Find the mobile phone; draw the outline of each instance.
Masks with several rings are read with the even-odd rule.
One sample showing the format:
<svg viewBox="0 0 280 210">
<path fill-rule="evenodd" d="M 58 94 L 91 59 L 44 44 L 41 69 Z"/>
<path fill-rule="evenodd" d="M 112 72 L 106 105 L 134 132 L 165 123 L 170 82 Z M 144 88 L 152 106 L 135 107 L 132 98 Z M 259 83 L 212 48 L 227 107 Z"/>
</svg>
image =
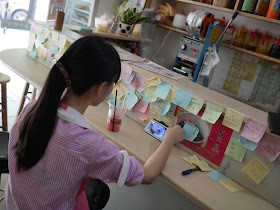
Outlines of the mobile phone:
<svg viewBox="0 0 280 210">
<path fill-rule="evenodd" d="M 162 141 L 164 136 L 167 129 L 168 128 L 157 121 L 153 119 L 148 122 L 148 123 L 145 127 L 144 131 L 151 135 L 155 138 L 161 141 Z"/>
</svg>

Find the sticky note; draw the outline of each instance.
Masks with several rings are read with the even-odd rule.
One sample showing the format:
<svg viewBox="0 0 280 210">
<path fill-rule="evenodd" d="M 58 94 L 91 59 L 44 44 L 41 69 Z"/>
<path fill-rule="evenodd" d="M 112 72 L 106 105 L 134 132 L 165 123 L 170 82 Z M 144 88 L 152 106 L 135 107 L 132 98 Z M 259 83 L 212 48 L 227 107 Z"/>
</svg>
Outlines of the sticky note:
<svg viewBox="0 0 280 210">
<path fill-rule="evenodd" d="M 246 123 L 244 128 L 241 134 L 243 137 L 256 143 L 258 143 L 260 141 L 264 134 L 266 130 L 266 125 L 253 119 L 249 118 Z"/>
<path fill-rule="evenodd" d="M 44 27 L 43 31 L 41 35 L 41 36 L 43 39 L 47 39 L 49 37 L 50 31 L 48 28 Z"/>
<path fill-rule="evenodd" d="M 151 105 L 150 112 L 150 114 L 148 120 L 155 119 L 159 121 L 161 121 L 161 108 L 157 107 L 159 106 Z"/>
<path fill-rule="evenodd" d="M 123 80 L 124 83 L 127 84 L 131 84 L 131 83 L 134 78 L 136 74 L 136 72 L 132 71 L 132 72 L 128 79 L 127 80 Z"/>
<path fill-rule="evenodd" d="M 219 118 L 223 111 L 223 108 L 209 102 L 207 102 L 206 108 L 201 118 L 201 119 L 213 124 L 217 123 L 216 122 Z"/>
<path fill-rule="evenodd" d="M 197 136 L 199 132 L 199 130 L 194 124 L 187 122 L 186 122 L 183 128 L 184 132 L 184 139 L 192 142 Z"/>
<path fill-rule="evenodd" d="M 117 94 L 117 99 L 119 100 L 125 95 L 126 91 L 127 91 L 125 86 L 119 81 L 120 82 L 117 82 L 113 89 L 112 94 L 115 98 L 116 89 L 118 91 Z"/>
<path fill-rule="evenodd" d="M 224 179 L 225 179 L 229 178 L 227 177 L 220 172 L 216 170 L 213 171 L 207 174 L 209 176 L 213 179 L 217 181 Z"/>
<path fill-rule="evenodd" d="M 239 143 L 246 148 L 252 151 L 253 151 L 257 148 L 261 141 L 260 141 L 257 143 L 251 141 L 241 136 L 238 138 Z"/>
<path fill-rule="evenodd" d="M 132 72 L 132 67 L 129 66 L 122 63 L 121 66 L 121 73 L 120 78 L 124 80 L 128 80 Z"/>
<path fill-rule="evenodd" d="M 145 88 L 147 81 L 147 79 L 141 75 L 140 74 L 136 74 L 136 75 L 131 83 L 131 84 L 128 85 L 128 87 L 130 87 L 134 88 L 140 92 L 142 92 Z"/>
<path fill-rule="evenodd" d="M 263 162 L 259 159 L 259 158 L 255 157 L 242 169 L 243 172 L 249 176 L 252 180 L 258 184 L 270 173 L 270 168 Z"/>
<path fill-rule="evenodd" d="M 38 56 L 37 55 L 36 50 L 37 52 L 36 48 L 33 48 L 33 50 L 29 52 L 28 53 L 29 56 L 34 59 Z"/>
<path fill-rule="evenodd" d="M 187 109 L 188 106 L 192 98 L 192 93 L 189 92 L 181 89 L 179 89 L 176 93 L 174 98 L 173 101 L 175 104 L 185 109 Z"/>
<path fill-rule="evenodd" d="M 176 124 L 177 120 L 177 117 L 174 116 L 169 114 L 166 114 L 162 120 L 167 126 L 173 126 L 171 125 Z"/>
<path fill-rule="evenodd" d="M 185 157 L 181 157 L 192 166 L 195 167 L 198 165 L 194 164 L 192 163 L 196 161 L 201 161 L 196 157 L 198 156 L 194 155 L 193 156 Z"/>
<path fill-rule="evenodd" d="M 232 137 L 231 136 L 230 142 L 229 142 L 225 152 L 226 155 L 240 162 L 242 162 L 242 161 L 244 157 L 246 152 L 246 148 L 241 145 L 236 138 Z"/>
<path fill-rule="evenodd" d="M 156 86 L 149 86 L 151 87 L 146 87 L 144 91 L 144 100 L 151 102 L 155 102 L 157 100 L 157 96 L 154 94 L 157 88 Z"/>
<path fill-rule="evenodd" d="M 263 139 L 259 145 L 257 149 L 257 153 L 258 152 L 267 159 L 271 162 L 274 162 L 280 154 L 280 141 L 276 139 L 270 135 L 266 133 L 263 138 Z"/>
<path fill-rule="evenodd" d="M 35 33 L 36 33 L 37 29 L 37 25 L 33 23 L 31 23 L 30 32 Z"/>
<path fill-rule="evenodd" d="M 39 36 L 38 40 L 40 44 L 44 44 L 46 40 L 47 39 L 45 39 L 41 36 Z"/>
<path fill-rule="evenodd" d="M 154 78 L 150 78 L 147 82 L 146 87 L 158 86 L 158 84 L 162 81 L 157 77 L 152 77 Z"/>
<path fill-rule="evenodd" d="M 138 102 L 138 98 L 135 93 L 135 89 L 134 91 L 130 91 L 134 89 L 128 89 L 126 98 L 125 102 L 128 108 L 128 110 L 132 109 L 137 102 Z"/>
<path fill-rule="evenodd" d="M 212 173 L 213 169 L 208 165 L 208 163 L 202 160 L 200 161 L 194 161 L 191 163 L 195 166 L 197 166 L 202 170 L 200 171 L 208 172 L 206 171 L 211 171 Z"/>
<path fill-rule="evenodd" d="M 244 116 L 245 115 L 241 113 L 228 107 L 226 110 L 224 118 L 222 124 L 238 132 L 239 132 L 243 122 Z"/>
<path fill-rule="evenodd" d="M 173 102 L 174 96 L 175 98 L 176 93 L 179 89 L 179 88 L 173 85 L 167 97 L 166 96 L 166 100 L 171 101 L 169 102 Z"/>
<path fill-rule="evenodd" d="M 171 104 L 168 100 L 168 103 L 167 101 L 163 109 L 162 110 L 161 115 L 166 115 L 170 108 L 171 108 Z"/>
<path fill-rule="evenodd" d="M 140 120 L 143 121 L 147 120 L 149 117 L 150 113 L 150 109 L 149 104 L 145 112 L 143 113 L 139 111 L 136 112 L 135 117 Z"/>
<path fill-rule="evenodd" d="M 187 109 L 186 110 L 191 113 L 195 115 L 197 115 L 203 106 L 204 102 L 204 99 L 195 95 L 193 95 L 190 103 Z"/>
<path fill-rule="evenodd" d="M 59 36 L 57 32 L 56 31 L 52 31 L 51 42 L 56 45 L 58 45 L 59 40 Z"/>
<path fill-rule="evenodd" d="M 155 92 L 155 95 L 160 98 L 164 100 L 165 100 L 168 95 L 170 91 L 172 86 L 169 84 L 165 82 L 160 82 L 162 83 L 159 83 Z"/>
<path fill-rule="evenodd" d="M 64 35 L 60 34 L 59 39 L 58 45 L 60 48 L 64 48 L 67 40 L 67 37 Z"/>
<path fill-rule="evenodd" d="M 149 105 L 149 102 L 143 100 L 143 96 L 133 108 L 133 111 L 142 112 L 140 113 L 145 113 Z"/>
<path fill-rule="evenodd" d="M 232 180 L 233 179 L 228 178 L 226 179 L 222 179 L 218 181 L 218 182 L 226 188 L 231 192 L 235 192 L 240 191 L 244 189 L 242 186 Z"/>
<path fill-rule="evenodd" d="M 36 32 L 35 33 L 36 35 L 40 35 L 43 31 L 43 27 L 38 25 L 36 27 Z"/>
<path fill-rule="evenodd" d="M 53 44 L 51 47 L 50 52 L 55 55 L 58 53 L 59 49 L 59 47 L 58 46 Z"/>
<path fill-rule="evenodd" d="M 34 33 L 30 33 L 29 37 L 29 41 L 28 50 L 31 51 L 33 49 L 35 41 L 35 34 Z"/>
</svg>

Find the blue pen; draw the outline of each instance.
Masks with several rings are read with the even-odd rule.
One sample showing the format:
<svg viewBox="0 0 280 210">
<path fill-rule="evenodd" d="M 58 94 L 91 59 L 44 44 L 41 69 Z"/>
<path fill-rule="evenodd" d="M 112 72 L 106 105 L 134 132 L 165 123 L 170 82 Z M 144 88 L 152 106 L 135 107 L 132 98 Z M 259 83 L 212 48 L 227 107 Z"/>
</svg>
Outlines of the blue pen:
<svg viewBox="0 0 280 210">
<path fill-rule="evenodd" d="M 189 170 L 182 171 L 182 175 L 187 175 L 193 172 L 197 171 L 201 171 L 202 170 L 198 167 L 197 167 L 193 169 L 187 169 Z"/>
</svg>

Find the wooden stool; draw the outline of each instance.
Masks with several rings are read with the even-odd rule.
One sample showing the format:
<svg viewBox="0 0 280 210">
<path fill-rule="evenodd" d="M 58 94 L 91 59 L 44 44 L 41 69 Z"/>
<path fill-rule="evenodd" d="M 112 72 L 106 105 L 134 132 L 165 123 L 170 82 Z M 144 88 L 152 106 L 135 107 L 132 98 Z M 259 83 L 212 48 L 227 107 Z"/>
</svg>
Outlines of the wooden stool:
<svg viewBox="0 0 280 210">
<path fill-rule="evenodd" d="M 8 124 L 7 121 L 7 97 L 6 82 L 7 84 L 10 80 L 10 77 L 4 74 L 0 73 L 0 77 L 1 91 L 1 110 L 0 110 L 2 113 L 2 125 L 1 127 L 3 131 L 7 131 Z"/>
<path fill-rule="evenodd" d="M 29 92 L 29 90 L 28 92 L 30 84 L 27 81 L 25 85 L 25 86 L 21 99 L 20 105 L 18 111 L 17 116 L 19 116 L 24 106 L 26 98 L 31 101 L 31 100 L 35 100 L 36 98 L 37 89 L 35 88 L 33 88 L 33 92 Z M 32 93 L 32 97 L 30 99 L 28 96 L 29 93 Z"/>
</svg>

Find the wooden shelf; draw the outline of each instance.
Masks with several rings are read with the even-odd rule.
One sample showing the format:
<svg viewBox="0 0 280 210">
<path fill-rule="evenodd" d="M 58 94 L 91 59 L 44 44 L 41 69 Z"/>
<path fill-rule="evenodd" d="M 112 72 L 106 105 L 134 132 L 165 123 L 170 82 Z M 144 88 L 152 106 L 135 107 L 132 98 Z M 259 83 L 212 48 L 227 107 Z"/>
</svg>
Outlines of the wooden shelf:
<svg viewBox="0 0 280 210">
<path fill-rule="evenodd" d="M 265 21 L 273 23 L 280 24 L 280 20 L 273 19 L 257 15 L 244 12 L 240 11 L 237 12 L 239 12 L 239 16 L 240 15 L 256 19 Z"/>
<path fill-rule="evenodd" d="M 278 59 L 265 55 L 261 54 L 241 48 L 225 43 L 222 43 L 222 46 L 225 47 L 238 51 L 248 54 L 264 59 L 280 64 L 280 59 Z M 183 30 L 179 29 L 166 25 L 162 24 L 158 24 L 158 28 L 159 27 L 174 31 L 188 36 L 192 36 L 189 33 Z"/>
<path fill-rule="evenodd" d="M 225 8 L 221 7 L 208 4 L 194 1 L 188 0 L 177 0 L 175 1 L 187 3 L 191 4 L 205 7 L 218 10 L 227 12 L 232 13 L 236 12 L 232 9 Z"/>
</svg>

